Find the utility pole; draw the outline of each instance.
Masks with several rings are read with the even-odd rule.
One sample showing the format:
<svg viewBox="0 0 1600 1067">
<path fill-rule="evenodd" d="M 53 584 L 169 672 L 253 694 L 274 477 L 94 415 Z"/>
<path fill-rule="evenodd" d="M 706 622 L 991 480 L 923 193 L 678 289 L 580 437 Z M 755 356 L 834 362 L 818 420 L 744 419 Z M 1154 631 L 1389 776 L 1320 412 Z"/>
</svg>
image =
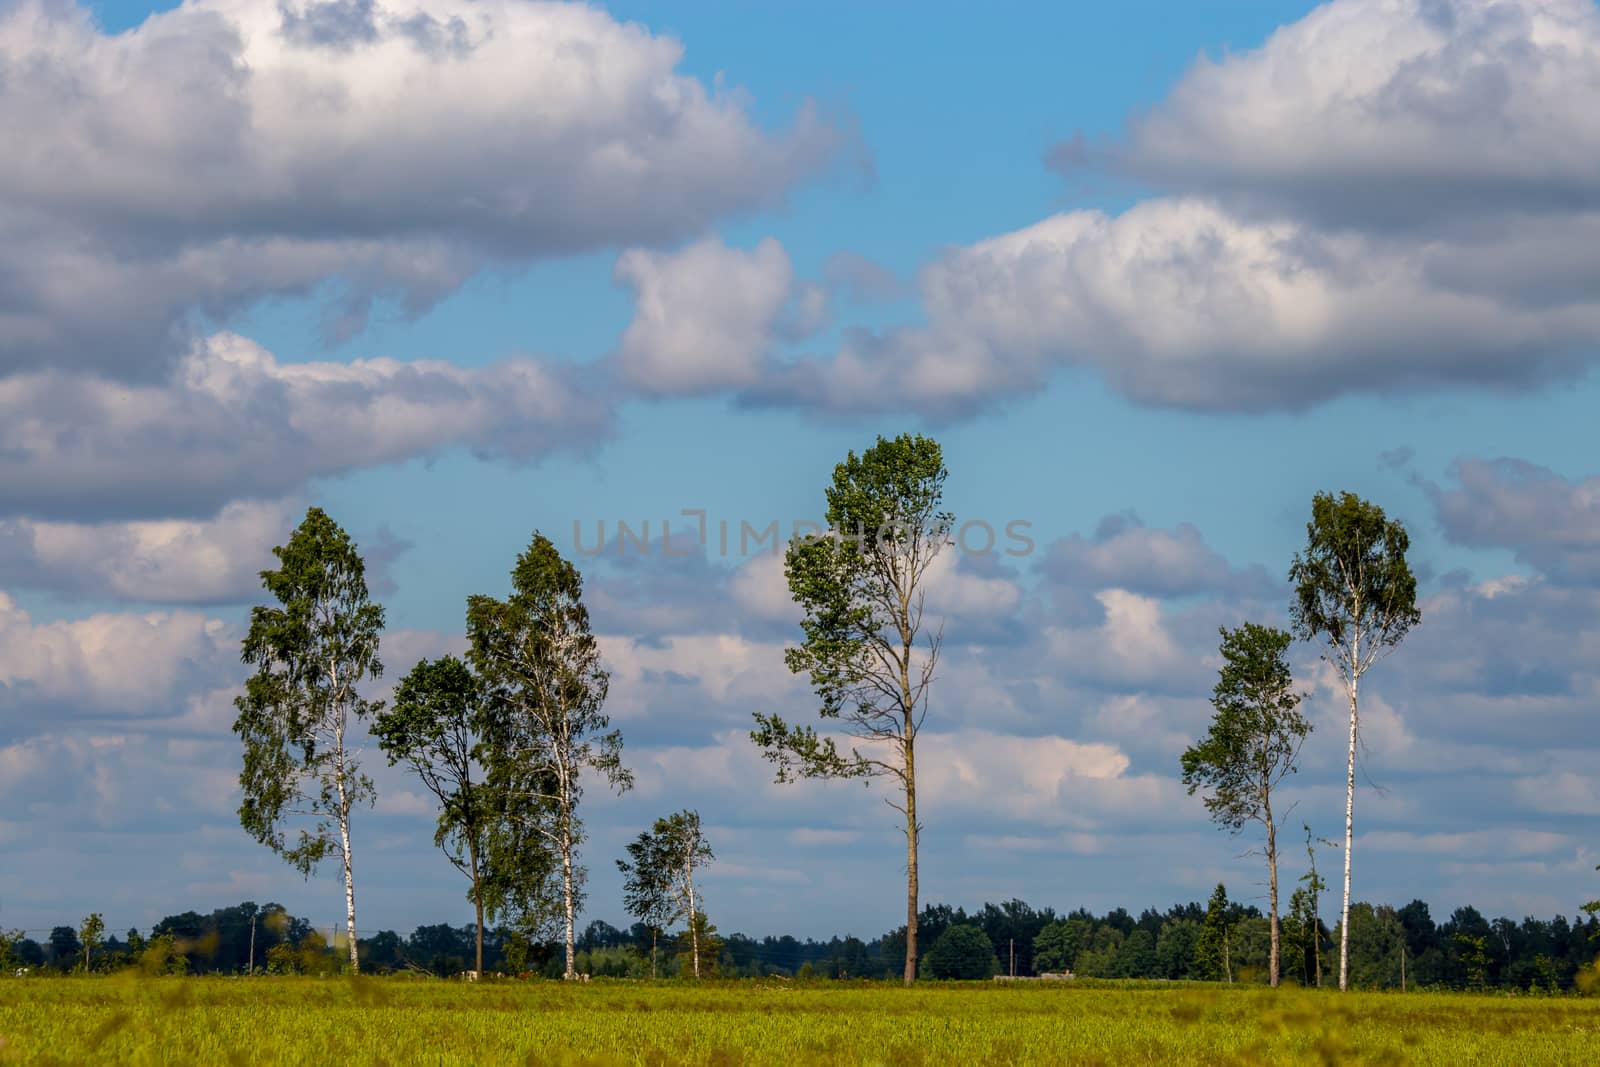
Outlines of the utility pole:
<svg viewBox="0 0 1600 1067">
<path fill-rule="evenodd" d="M 1406 992 L 1406 944 L 1404 938 L 1402 938 L 1401 947 L 1401 962 L 1402 984 L 1402 992 Z"/>
<path fill-rule="evenodd" d="M 254 951 L 256 924 L 256 915 L 252 912 L 249 946 L 249 957 L 247 970 L 247 974 L 253 975 Z"/>
</svg>

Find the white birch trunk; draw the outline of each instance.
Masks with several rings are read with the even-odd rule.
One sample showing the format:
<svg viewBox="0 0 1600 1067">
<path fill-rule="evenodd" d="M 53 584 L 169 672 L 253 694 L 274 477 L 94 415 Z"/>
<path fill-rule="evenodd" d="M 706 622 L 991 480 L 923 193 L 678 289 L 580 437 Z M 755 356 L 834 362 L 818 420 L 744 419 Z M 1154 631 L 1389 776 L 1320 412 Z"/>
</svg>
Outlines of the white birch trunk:
<svg viewBox="0 0 1600 1067">
<path fill-rule="evenodd" d="M 1346 819 L 1345 826 L 1343 894 L 1341 917 L 1339 989 L 1344 992 L 1347 988 L 1348 968 L 1349 917 L 1351 897 L 1351 856 L 1353 840 L 1353 802 L 1355 786 L 1355 765 L 1358 735 L 1358 703 L 1360 631 L 1358 627 L 1355 631 L 1351 655 L 1351 672 L 1348 690 L 1350 715 L 1347 773 Z"/>
<path fill-rule="evenodd" d="M 573 858 L 570 821 L 570 816 L 564 816 L 562 834 L 564 931 L 565 937 L 565 978 L 570 980 L 577 977 L 575 965 L 575 904 Z"/>
<path fill-rule="evenodd" d="M 693 860 L 691 851 L 691 857 L 686 865 L 685 873 L 688 898 L 691 939 L 693 975 L 697 980 L 700 976 L 700 967 L 698 947 L 698 926 L 696 920 L 696 906 L 693 882 Z"/>
<path fill-rule="evenodd" d="M 347 796 L 345 776 L 344 737 L 344 714 L 341 707 L 336 720 L 336 751 L 335 755 L 336 783 L 339 807 L 339 826 L 341 838 L 341 854 L 345 893 L 348 951 L 352 974 L 359 973 L 359 962 L 349 820 L 350 802 Z"/>
</svg>

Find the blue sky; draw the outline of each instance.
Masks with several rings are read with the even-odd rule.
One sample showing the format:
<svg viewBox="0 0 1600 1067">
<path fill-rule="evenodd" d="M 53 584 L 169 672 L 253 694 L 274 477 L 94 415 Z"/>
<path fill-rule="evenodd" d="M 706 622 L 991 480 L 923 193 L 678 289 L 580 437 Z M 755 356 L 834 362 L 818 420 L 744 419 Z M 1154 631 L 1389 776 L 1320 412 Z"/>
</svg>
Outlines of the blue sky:
<svg viewBox="0 0 1600 1067">
<path fill-rule="evenodd" d="M 1356 896 L 1553 915 L 1595 895 L 1595 624 L 1600 617 L 1595 355 L 1600 351 L 1600 186 L 1590 70 L 1600 51 L 1600 14 L 1590 0 L 1070 5 L 659 4 L 587 8 L 469 0 L 44 4 L 0 8 L 1 132 L 29 149 L 0 163 L 0 843 L 23 860 L 0 873 L 0 923 L 38 929 L 100 909 L 114 928 L 252 897 L 331 919 L 340 901 L 331 876 L 305 883 L 237 829 L 231 698 L 243 678 L 236 651 L 259 571 L 308 504 L 325 506 L 368 550 L 389 614 L 388 673 L 458 644 L 465 595 L 503 590 L 511 561 L 536 527 L 570 550 L 575 522 L 693 523 L 681 510 L 757 525 L 818 517 L 831 464 L 881 433 L 929 431 L 946 447 L 949 503 L 961 518 L 1028 522 L 1039 548 L 1026 558 L 960 556 L 939 579 L 953 645 L 930 720 L 925 900 L 1132 908 L 1200 898 L 1219 879 L 1250 900 L 1262 876 L 1177 783 L 1177 752 L 1204 727 L 1219 623 L 1284 620 L 1286 571 L 1316 490 L 1360 491 L 1407 523 L 1425 596 L 1423 627 L 1371 677 L 1366 784 L 1357 799 Z M 897 922 L 903 861 L 891 811 L 850 785 L 777 789 L 743 735 L 753 710 L 805 717 L 813 702 L 781 662 L 797 626 L 771 558 L 713 554 L 583 561 L 639 788 L 621 799 L 589 794 L 590 916 L 623 921 L 611 859 L 657 814 L 698 806 L 719 850 L 706 892 L 723 930 L 877 935 Z M 401 927 L 470 915 L 414 783 L 381 768 L 379 804 L 355 828 L 362 927 Z M 1297 659 L 1319 725 L 1296 783 L 1294 821 L 1333 837 L 1341 811 L 1338 695 L 1308 646 Z"/>
</svg>

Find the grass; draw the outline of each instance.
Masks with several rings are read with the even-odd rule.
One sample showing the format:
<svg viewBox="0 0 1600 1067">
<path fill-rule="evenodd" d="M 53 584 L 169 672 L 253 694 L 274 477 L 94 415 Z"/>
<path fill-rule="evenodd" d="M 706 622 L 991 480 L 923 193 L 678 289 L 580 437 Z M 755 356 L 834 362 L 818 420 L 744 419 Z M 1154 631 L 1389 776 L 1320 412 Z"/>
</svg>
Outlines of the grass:
<svg viewBox="0 0 1600 1067">
<path fill-rule="evenodd" d="M 481 984 L 304 978 L 192 979 L 116 977 L 0 980 L 0 1064 L 420 1064 L 424 1065 L 811 1064 L 1234 1063 L 1421 1064 L 1592 1064 L 1600 1062 L 1600 1000 L 1415 993 L 1403 995 L 1162 984 L 922 985 L 909 991 L 892 985 L 762 982 L 690 985 L 619 982 L 569 986 L 554 982 Z"/>
</svg>

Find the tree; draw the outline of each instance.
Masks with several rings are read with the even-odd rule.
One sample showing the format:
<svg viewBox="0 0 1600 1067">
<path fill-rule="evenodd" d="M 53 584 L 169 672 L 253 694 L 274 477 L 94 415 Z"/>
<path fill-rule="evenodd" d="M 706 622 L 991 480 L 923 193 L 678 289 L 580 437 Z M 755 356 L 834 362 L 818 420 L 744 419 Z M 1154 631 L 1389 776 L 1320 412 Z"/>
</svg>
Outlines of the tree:
<svg viewBox="0 0 1600 1067">
<path fill-rule="evenodd" d="M 1416 605 L 1416 581 L 1405 559 L 1410 540 L 1402 524 L 1388 519 L 1381 508 L 1347 492 L 1338 495 L 1319 493 L 1314 497 L 1305 550 L 1295 556 L 1288 575 L 1296 590 L 1290 612 L 1296 636 L 1305 640 L 1324 639 L 1323 659 L 1334 667 L 1345 687 L 1349 710 L 1349 728 L 1343 897 L 1340 927 L 1340 990 L 1348 988 L 1348 944 L 1356 754 L 1359 736 L 1359 686 L 1362 676 L 1379 659 L 1393 651 L 1422 616 Z"/>
<path fill-rule="evenodd" d="M 691 945 L 691 966 L 695 978 L 701 977 L 698 914 L 694 876 L 695 869 L 711 862 L 715 857 L 703 833 L 697 811 L 684 810 L 656 821 L 652 830 L 643 833 L 627 847 L 631 861 L 617 860 L 618 869 L 624 874 L 625 903 L 630 913 L 651 927 L 652 935 L 652 978 L 656 972 L 656 938 L 659 931 L 680 918 L 687 919 Z"/>
<path fill-rule="evenodd" d="M 678 973 L 681 974 L 686 966 L 692 968 L 696 978 L 703 974 L 714 976 L 720 971 L 720 954 L 724 943 L 715 926 L 709 920 L 702 909 L 696 912 L 688 922 L 685 934 L 677 939 L 680 946 L 686 939 L 692 947 L 688 952 L 680 951 L 677 959 Z"/>
<path fill-rule="evenodd" d="M 281 606 L 253 608 L 242 650 L 242 662 L 258 668 L 235 703 L 239 713 L 233 728 L 244 743 L 240 824 L 259 842 L 281 855 L 306 878 L 331 853 L 340 857 L 344 882 L 349 963 L 353 973 L 359 970 L 350 816 L 357 802 L 372 802 L 376 791 L 347 742 L 351 716 L 359 720 L 379 710 L 382 704 L 363 699 L 357 686 L 382 674 L 377 652 L 385 611 L 369 598 L 362 559 L 348 535 L 322 510 L 312 507 L 286 545 L 274 548 L 280 568 L 261 572 L 262 584 Z M 293 845 L 286 836 L 285 823 L 292 816 L 312 819 L 311 830 L 300 829 Z"/>
<path fill-rule="evenodd" d="M 990 978 L 995 974 L 996 964 L 993 944 L 981 928 L 970 924 L 957 924 L 947 929 L 936 939 L 921 963 L 922 973 L 927 977 L 938 979 L 975 980 Z"/>
<path fill-rule="evenodd" d="M 1033 941 L 1033 966 L 1036 974 L 1070 972 L 1077 950 L 1077 937 L 1075 928 L 1065 921 L 1058 920 L 1045 926 Z"/>
<path fill-rule="evenodd" d="M 582 577 L 546 537 L 536 532 L 528 549 L 519 555 L 512 573 L 513 593 L 504 601 L 481 595 L 469 597 L 467 612 L 468 657 L 483 684 L 488 715 L 489 784 L 501 795 L 505 816 L 490 846 L 498 893 L 527 912 L 531 908 L 543 916 L 542 867 L 528 867 L 540 844 L 559 859 L 560 909 L 565 942 L 565 977 L 575 978 L 575 919 L 585 872 L 576 861 L 583 834 L 577 812 L 586 773 L 595 772 L 620 793 L 631 787 L 632 778 L 621 762 L 622 739 L 602 710 L 609 683 L 582 599 Z"/>
<path fill-rule="evenodd" d="M 104 922 L 100 913 L 91 913 L 81 924 L 79 934 L 83 952 L 83 969 L 86 974 L 91 972 L 93 952 L 104 945 Z"/>
<path fill-rule="evenodd" d="M 1236 630 L 1220 629 L 1223 661 L 1212 700 L 1215 711 L 1208 735 L 1181 755 L 1184 782 L 1192 796 L 1198 788 L 1208 790 L 1203 802 L 1215 822 L 1237 834 L 1249 822 L 1261 822 L 1266 834 L 1265 852 L 1269 873 L 1270 936 L 1269 981 L 1275 988 L 1279 984 L 1280 938 L 1276 830 L 1271 804 L 1272 792 L 1283 777 L 1294 771 L 1301 745 L 1312 727 L 1297 707 L 1303 697 L 1294 691 L 1292 673 L 1284 655 L 1294 639 L 1284 631 L 1248 622 Z"/>
<path fill-rule="evenodd" d="M 1195 962 L 1202 979 L 1233 981 L 1231 958 L 1231 924 L 1229 914 L 1229 904 L 1225 887 L 1219 883 L 1211 896 L 1195 947 Z"/>
<path fill-rule="evenodd" d="M 486 725 L 482 687 L 465 663 L 449 655 L 435 661 L 421 660 L 396 687 L 393 710 L 377 716 L 372 731 L 392 765 L 404 759 L 438 801 L 439 812 L 434 841 L 454 867 L 470 880 L 469 900 L 474 904 L 476 921 L 475 970 L 484 971 L 485 887 L 484 861 L 488 834 L 497 812 L 489 789 L 478 771 Z"/>
<path fill-rule="evenodd" d="M 51 931 L 48 941 L 50 948 L 50 961 L 54 969 L 65 971 L 71 970 L 82 950 L 82 946 L 76 930 L 69 926 L 55 926 Z"/>
<path fill-rule="evenodd" d="M 937 441 L 918 435 L 902 435 L 890 441 L 881 437 L 858 457 L 853 451 L 836 467 L 826 495 L 828 534 L 797 538 L 788 545 L 785 568 L 790 593 L 803 610 L 801 645 L 785 652 L 790 671 L 806 674 L 821 704 L 819 715 L 826 725 L 838 725 L 863 747 L 840 753 L 833 738 L 785 722 L 777 715 L 756 714 L 752 739 L 776 766 L 778 782 L 804 778 L 888 778 L 900 787 L 902 801 L 887 800 L 902 815 L 907 847 L 907 912 L 904 982 L 911 985 L 918 973 L 918 838 L 915 750 L 939 656 L 942 630 L 924 633 L 925 580 L 940 550 L 948 543 L 953 515 L 940 509 L 947 473 Z"/>
<path fill-rule="evenodd" d="M 1306 834 L 1306 845 L 1308 856 L 1308 870 L 1299 880 L 1305 884 L 1307 904 L 1313 966 L 1316 986 L 1320 988 L 1322 984 L 1321 950 L 1323 929 L 1320 918 L 1320 894 L 1328 887 L 1318 873 L 1315 861 L 1315 842 L 1321 840 L 1325 844 L 1333 844 L 1326 840 L 1315 838 L 1308 824 L 1302 824 Z"/>
<path fill-rule="evenodd" d="M 673 888 L 669 862 L 663 854 L 663 843 L 653 831 L 644 831 L 626 847 L 630 859 L 617 861 L 618 870 L 624 875 L 624 901 L 627 911 L 647 927 L 651 941 L 651 977 L 656 979 L 658 941 L 662 932 L 680 917 L 678 900 Z"/>
</svg>

